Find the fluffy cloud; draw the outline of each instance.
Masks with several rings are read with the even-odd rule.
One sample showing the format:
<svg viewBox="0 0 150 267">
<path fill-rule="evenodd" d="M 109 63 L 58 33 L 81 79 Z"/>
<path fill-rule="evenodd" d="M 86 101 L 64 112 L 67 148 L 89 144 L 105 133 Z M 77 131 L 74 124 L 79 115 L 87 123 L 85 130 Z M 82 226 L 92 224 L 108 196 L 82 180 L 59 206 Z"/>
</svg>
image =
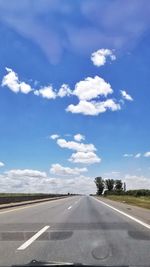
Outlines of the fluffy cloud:
<svg viewBox="0 0 150 267">
<path fill-rule="evenodd" d="M 96 76 L 94 78 L 88 77 L 84 80 L 79 81 L 75 86 L 75 89 L 72 91 L 67 84 L 63 84 L 58 91 L 54 90 L 52 85 L 46 86 L 37 90 L 32 89 L 30 85 L 29 85 L 24 82 L 20 82 L 17 75 L 12 69 L 6 68 L 8 74 L 4 76 L 2 82 L 2 86 L 6 86 L 10 88 L 14 93 L 21 92 L 26 94 L 33 90 L 33 94 L 37 96 L 41 96 L 42 98 L 51 99 L 55 99 L 58 97 L 62 98 L 65 97 L 69 97 L 70 95 L 74 95 L 78 97 L 79 103 L 75 105 L 71 103 L 66 109 L 66 111 L 73 113 L 95 116 L 105 112 L 108 110 L 112 111 L 116 111 L 121 109 L 121 105 L 113 99 L 109 99 L 101 101 L 100 102 L 99 97 L 107 97 L 108 94 L 112 94 L 113 92 L 110 84 L 106 82 L 102 77 Z M 127 99 L 131 98 L 125 91 L 121 91 Z"/>
<path fill-rule="evenodd" d="M 7 74 L 3 77 L 2 84 L 0 85 L 5 86 L 6 86 L 12 91 L 15 93 L 21 92 L 25 94 L 27 94 L 32 91 L 32 89 L 30 85 L 24 82 L 20 82 L 18 76 L 12 69 L 8 68 L 6 68 Z"/>
<path fill-rule="evenodd" d="M 76 163 L 88 164 L 92 164 L 101 162 L 101 159 L 93 152 L 84 152 L 78 151 L 80 152 L 73 153 L 69 159 L 69 161 Z"/>
<path fill-rule="evenodd" d="M 94 145 L 92 144 L 88 144 L 80 143 L 73 141 L 67 141 L 64 139 L 57 139 L 57 144 L 62 148 L 66 148 L 77 151 L 87 152 L 92 151 L 96 151 L 96 149 Z"/>
<path fill-rule="evenodd" d="M 44 98 L 51 99 L 55 99 L 56 97 L 57 96 L 55 91 L 54 91 L 52 86 L 51 85 L 46 87 L 45 87 L 38 90 L 36 90 L 35 89 L 34 94 L 38 96 L 42 96 Z"/>
<path fill-rule="evenodd" d="M 80 134 L 76 134 L 75 136 L 74 134 L 74 140 L 78 142 L 82 142 L 80 141 L 85 140 L 85 136 L 84 136 Z"/>
<path fill-rule="evenodd" d="M 57 134 L 53 134 L 49 137 L 54 140 L 59 138 L 59 135 Z"/>
<path fill-rule="evenodd" d="M 67 176 L 80 175 L 80 173 L 85 172 L 87 172 L 87 168 L 76 168 L 64 167 L 61 165 L 57 163 L 58 164 L 52 164 L 51 168 L 50 169 L 50 173 L 57 175 L 63 176 Z"/>
<path fill-rule="evenodd" d="M 11 170 L 0 175 L 0 184 L 1 192 L 6 192 L 25 193 L 23 192 L 30 193 L 69 193 L 67 192 L 74 193 L 79 193 L 83 194 L 94 193 L 96 189 L 95 190 L 95 185 L 92 178 L 81 175 L 76 177 L 72 177 L 67 178 L 66 176 L 63 178 L 59 178 L 48 177 L 45 172 L 41 172 L 36 170 Z"/>
<path fill-rule="evenodd" d="M 57 96 L 61 97 L 62 98 L 66 96 L 70 96 L 72 93 L 72 92 L 68 85 L 67 84 L 63 84 L 59 90 L 57 94 Z"/>
<path fill-rule="evenodd" d="M 146 152 L 144 155 L 144 157 L 150 157 L 150 152 Z"/>
<path fill-rule="evenodd" d="M 114 55 L 112 50 L 108 49 L 100 49 L 92 53 L 91 58 L 92 61 L 94 65 L 100 67 L 98 66 L 102 66 L 106 63 L 106 59 L 109 58 L 113 61 L 114 60 L 116 60 L 116 56 Z"/>
<path fill-rule="evenodd" d="M 141 157 L 141 153 L 137 153 L 135 156 L 135 158 L 140 158 Z"/>
<path fill-rule="evenodd" d="M 123 99 L 130 101 L 133 101 L 133 98 L 128 94 L 127 93 L 125 90 L 120 90 L 121 95 Z"/>
<path fill-rule="evenodd" d="M 4 167 L 6 165 L 2 162 L 0 162 L 0 167 Z"/>
<path fill-rule="evenodd" d="M 83 81 L 79 81 L 75 86 L 75 88 L 73 92 L 73 94 L 77 96 L 80 100 L 92 100 L 90 99 L 96 98 L 101 95 L 101 96 L 105 96 L 105 97 L 109 94 L 113 93 L 113 91 L 109 83 L 105 82 L 106 81 L 102 78 L 98 76 L 93 77 L 95 78 L 88 77 L 84 80 Z"/>
<path fill-rule="evenodd" d="M 98 115 L 107 111 L 107 110 L 116 111 L 121 109 L 121 107 L 119 103 L 117 103 L 112 99 L 107 99 L 109 100 L 99 102 L 93 101 L 90 102 L 88 101 L 83 100 L 78 103 L 77 105 L 72 105 L 74 104 L 69 105 L 66 110 L 67 111 L 74 113 L 80 113 L 86 115 L 91 115 L 93 116 Z"/>
</svg>

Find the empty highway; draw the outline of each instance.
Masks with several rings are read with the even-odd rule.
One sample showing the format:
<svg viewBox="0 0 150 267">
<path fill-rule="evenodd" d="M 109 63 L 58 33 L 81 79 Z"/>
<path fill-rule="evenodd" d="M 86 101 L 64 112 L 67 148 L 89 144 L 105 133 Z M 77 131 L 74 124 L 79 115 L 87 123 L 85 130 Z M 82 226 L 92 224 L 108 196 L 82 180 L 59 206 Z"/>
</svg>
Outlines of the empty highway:
<svg viewBox="0 0 150 267">
<path fill-rule="evenodd" d="M 150 266 L 150 227 L 147 223 L 143 224 L 125 215 L 109 205 L 104 204 L 93 197 L 85 196 L 75 196 L 73 197 L 25 206 L 2 210 L 0 212 L 0 266 L 10 266 L 13 264 L 25 264 L 34 259 L 42 261 L 78 262 L 84 264 L 91 264 L 107 266 L 115 265 L 118 266 L 128 265 L 141 266 Z"/>
</svg>

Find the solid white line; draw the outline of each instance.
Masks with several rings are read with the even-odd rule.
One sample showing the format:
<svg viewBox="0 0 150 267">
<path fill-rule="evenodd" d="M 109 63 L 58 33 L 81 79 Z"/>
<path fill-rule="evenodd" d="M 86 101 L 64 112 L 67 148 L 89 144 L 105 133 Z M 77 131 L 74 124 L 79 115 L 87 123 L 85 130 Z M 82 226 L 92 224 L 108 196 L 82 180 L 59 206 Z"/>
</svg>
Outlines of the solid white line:
<svg viewBox="0 0 150 267">
<path fill-rule="evenodd" d="M 68 210 L 72 208 L 72 206 L 70 206 L 69 205 Z"/>
<path fill-rule="evenodd" d="M 94 199 L 106 206 L 112 209 L 125 216 L 134 221 L 147 228 L 150 229 L 150 225 L 146 223 L 145 223 L 142 221 L 138 219 L 137 219 L 134 217 L 118 209 L 117 209 L 110 205 L 105 203 L 102 201 L 95 198 Z"/>
<path fill-rule="evenodd" d="M 31 246 L 31 242 L 32 243 L 41 235 L 51 226 L 46 226 L 44 227 L 33 236 L 29 239 L 16 250 L 22 250 L 26 249 L 30 244 Z"/>
</svg>

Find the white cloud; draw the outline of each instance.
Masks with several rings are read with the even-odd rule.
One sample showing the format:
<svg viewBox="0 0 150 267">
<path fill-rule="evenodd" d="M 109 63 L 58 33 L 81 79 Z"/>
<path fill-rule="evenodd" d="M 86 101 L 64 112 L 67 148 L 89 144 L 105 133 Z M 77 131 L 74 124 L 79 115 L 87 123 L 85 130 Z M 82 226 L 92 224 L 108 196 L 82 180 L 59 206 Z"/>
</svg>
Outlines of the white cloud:
<svg viewBox="0 0 150 267">
<path fill-rule="evenodd" d="M 79 193 L 83 194 L 88 193 L 94 193 L 96 189 L 95 190 L 95 185 L 93 181 L 93 176 L 92 178 L 81 175 L 76 177 L 66 177 L 62 178 L 58 177 L 59 178 L 48 177 L 45 172 L 41 172 L 36 170 L 11 170 L 0 175 L 0 184 L 1 192 L 6 192 L 25 193 L 23 192 L 30 193 L 69 193 L 67 192 L 74 193 Z"/>
<path fill-rule="evenodd" d="M 98 76 L 93 77 L 95 78 L 88 77 L 84 80 L 80 81 L 77 83 L 76 82 L 75 88 L 73 92 L 73 94 L 77 96 L 80 100 L 90 100 L 94 98 L 96 98 L 101 95 L 106 97 L 108 94 L 112 94 L 113 92 L 113 91 L 110 84 L 106 82 L 105 81 L 104 79 Z"/>
<path fill-rule="evenodd" d="M 96 149 L 94 145 L 92 144 L 88 144 L 80 143 L 73 141 L 67 141 L 64 139 L 57 139 L 57 144 L 62 148 L 66 148 L 77 151 L 87 152 L 92 151 L 96 151 Z"/>
<path fill-rule="evenodd" d="M 133 98 L 128 94 L 127 93 L 125 90 L 120 90 L 121 95 L 124 99 L 129 101 L 133 101 Z"/>
<path fill-rule="evenodd" d="M 141 153 L 137 153 L 135 156 L 135 158 L 140 158 L 141 157 Z"/>
<path fill-rule="evenodd" d="M 101 159 L 93 152 L 82 152 L 80 151 L 76 153 L 73 153 L 69 159 L 69 161 L 76 163 L 91 164 L 97 163 L 101 162 Z"/>
<path fill-rule="evenodd" d="M 56 94 L 55 91 L 54 91 L 52 86 L 50 85 L 51 86 L 47 86 L 42 88 L 38 90 L 36 90 L 35 89 L 34 94 L 38 96 L 42 96 L 44 98 L 51 99 L 55 99 L 56 98 Z"/>
<path fill-rule="evenodd" d="M 12 91 L 15 93 L 21 92 L 25 94 L 27 94 L 32 91 L 32 89 L 30 85 L 24 82 L 20 82 L 18 76 L 12 69 L 8 68 L 6 68 L 6 70 L 8 73 L 3 77 L 2 84 L 0 85 L 5 86 L 6 86 Z"/>
<path fill-rule="evenodd" d="M 6 165 L 2 162 L 0 162 L 0 167 L 4 167 Z"/>
<path fill-rule="evenodd" d="M 150 189 L 150 178 L 142 176 L 138 176 L 134 175 L 126 174 L 124 178 L 125 183 L 126 181 L 127 190 L 134 189 Z"/>
<path fill-rule="evenodd" d="M 52 164 L 51 168 L 50 169 L 50 173 L 57 175 L 64 176 L 80 175 L 80 173 L 85 172 L 87 172 L 87 168 L 75 168 L 65 167 L 57 163 L 58 164 Z"/>
<path fill-rule="evenodd" d="M 74 140 L 78 142 L 82 142 L 80 141 L 85 140 L 85 136 L 80 134 L 76 134 L 75 136 L 74 134 Z"/>
<path fill-rule="evenodd" d="M 80 113 L 86 115 L 92 115 L 94 116 L 99 114 L 102 113 L 106 112 L 107 110 L 116 111 L 121 109 L 121 107 L 119 103 L 117 103 L 112 99 L 108 99 L 105 101 L 98 102 L 94 101 L 89 102 L 89 101 L 82 100 L 76 105 L 74 105 L 72 104 L 67 107 L 66 111 L 74 113 Z"/>
<path fill-rule="evenodd" d="M 4 172 L 7 174 L 11 177 L 17 178 L 19 176 L 26 177 L 26 176 L 30 177 L 34 177 L 45 178 L 47 176 L 45 172 L 42 172 L 37 170 L 27 169 L 22 169 L 24 170 L 20 169 L 13 169 L 7 172 Z"/>
<path fill-rule="evenodd" d="M 57 134 L 53 134 L 49 137 L 54 140 L 59 138 L 59 135 Z"/>
<path fill-rule="evenodd" d="M 115 60 L 116 60 L 116 56 L 114 55 L 112 50 L 108 49 L 100 49 L 92 53 L 91 58 L 92 61 L 94 65 L 100 67 L 98 66 L 102 66 L 106 63 L 106 59 L 109 57 L 112 61 Z"/>
<path fill-rule="evenodd" d="M 133 157 L 133 154 L 124 154 L 123 157 Z"/>
<path fill-rule="evenodd" d="M 144 157 L 150 157 L 150 152 L 146 152 L 144 155 Z"/>
<path fill-rule="evenodd" d="M 72 92 L 68 85 L 67 84 L 63 84 L 59 90 L 57 94 L 57 96 L 61 97 L 62 98 L 66 96 L 70 96 L 72 93 Z"/>
</svg>

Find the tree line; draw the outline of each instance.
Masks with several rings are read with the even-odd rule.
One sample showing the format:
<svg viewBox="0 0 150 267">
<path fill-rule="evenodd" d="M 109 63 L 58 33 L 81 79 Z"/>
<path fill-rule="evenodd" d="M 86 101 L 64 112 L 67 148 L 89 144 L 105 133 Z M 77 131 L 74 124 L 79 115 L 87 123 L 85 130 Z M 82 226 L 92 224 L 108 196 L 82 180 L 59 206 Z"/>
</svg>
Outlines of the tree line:
<svg viewBox="0 0 150 267">
<path fill-rule="evenodd" d="M 95 180 L 94 179 L 97 189 L 97 195 L 101 195 L 103 193 L 104 189 L 108 191 L 108 192 L 112 192 L 116 191 L 119 192 L 124 191 L 126 190 L 126 186 L 125 183 L 122 182 L 122 180 L 107 179 L 103 180 L 102 177 L 96 177 Z"/>
<path fill-rule="evenodd" d="M 102 179 L 102 177 L 96 177 L 94 181 L 96 185 L 97 189 L 97 195 L 102 195 L 104 193 L 106 195 L 127 195 L 136 197 L 140 197 L 144 196 L 146 197 L 150 197 L 150 190 L 148 189 L 144 189 L 130 190 L 126 191 L 126 184 L 120 179 L 116 180 L 112 179 Z"/>
</svg>

